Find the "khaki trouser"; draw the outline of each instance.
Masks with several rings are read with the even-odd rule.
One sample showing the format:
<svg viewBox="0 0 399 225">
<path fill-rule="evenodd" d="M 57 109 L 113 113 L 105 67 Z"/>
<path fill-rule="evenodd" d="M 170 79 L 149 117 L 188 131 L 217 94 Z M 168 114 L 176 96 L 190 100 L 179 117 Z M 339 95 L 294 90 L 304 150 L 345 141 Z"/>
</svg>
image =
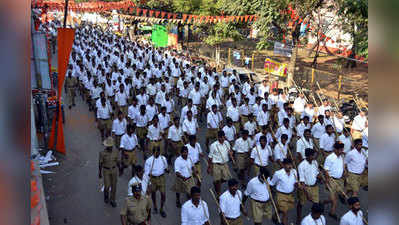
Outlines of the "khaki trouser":
<svg viewBox="0 0 399 225">
<path fill-rule="evenodd" d="M 241 216 L 235 219 L 232 219 L 226 218 L 229 225 L 243 225 L 243 222 Z M 225 224 L 224 220 L 222 223 Z"/>
<path fill-rule="evenodd" d="M 272 206 L 270 198 L 267 202 L 263 203 L 255 200 L 251 198 L 250 204 L 251 202 L 251 207 L 253 218 L 255 223 L 262 223 L 264 215 L 267 219 L 271 220 L 272 218 Z"/>
<path fill-rule="evenodd" d="M 304 190 L 298 190 L 297 195 L 298 193 L 298 201 L 299 201 L 301 205 L 306 205 L 304 204 L 308 201 L 310 201 L 314 203 L 319 203 L 319 188 L 316 183 L 316 185 L 314 186 L 305 186 L 305 189 L 310 198 L 310 200 L 306 195 Z"/>
<path fill-rule="evenodd" d="M 112 192 L 110 194 L 110 199 L 111 201 L 115 201 L 116 194 L 117 176 L 118 176 L 117 167 L 109 168 L 107 168 L 103 167 L 103 171 L 104 187 L 104 192 L 108 191 Z M 111 188 L 111 190 L 108 189 Z"/>
<path fill-rule="evenodd" d="M 68 100 L 69 106 L 74 105 L 75 103 L 76 92 L 76 88 L 72 87 L 74 88 L 67 88 L 68 94 Z"/>
</svg>

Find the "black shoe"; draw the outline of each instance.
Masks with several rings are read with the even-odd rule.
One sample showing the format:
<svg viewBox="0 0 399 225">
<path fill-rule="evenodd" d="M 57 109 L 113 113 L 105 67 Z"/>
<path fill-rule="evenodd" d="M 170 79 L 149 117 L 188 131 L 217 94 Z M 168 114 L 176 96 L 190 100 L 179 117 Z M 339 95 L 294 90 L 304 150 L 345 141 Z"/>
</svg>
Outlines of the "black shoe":
<svg viewBox="0 0 399 225">
<path fill-rule="evenodd" d="M 363 188 L 364 191 L 368 191 L 368 186 L 366 186 L 364 187 Z"/>
<path fill-rule="evenodd" d="M 338 216 L 335 214 L 329 213 L 328 215 L 335 220 L 338 221 Z"/>
<path fill-rule="evenodd" d="M 167 215 L 166 214 L 162 209 L 160 212 L 160 215 L 164 218 L 166 218 Z"/>
<path fill-rule="evenodd" d="M 112 201 L 110 202 L 112 203 L 110 203 L 113 208 L 115 208 L 117 206 L 116 202 Z"/>
<path fill-rule="evenodd" d="M 177 208 L 181 208 L 181 203 L 178 201 L 176 201 L 176 206 Z"/>
<path fill-rule="evenodd" d="M 107 205 L 109 202 L 108 193 L 104 191 L 104 201 Z"/>
<path fill-rule="evenodd" d="M 71 109 L 72 107 L 70 104 L 68 108 Z"/>
<path fill-rule="evenodd" d="M 73 103 L 72 106 L 75 107 L 76 105 L 77 104 Z"/>
<path fill-rule="evenodd" d="M 341 203 L 345 205 L 346 205 L 346 200 L 344 196 L 340 194 L 339 193 L 338 197 Z"/>
<path fill-rule="evenodd" d="M 158 209 L 156 208 L 154 208 L 153 211 L 154 214 L 158 214 Z"/>
</svg>

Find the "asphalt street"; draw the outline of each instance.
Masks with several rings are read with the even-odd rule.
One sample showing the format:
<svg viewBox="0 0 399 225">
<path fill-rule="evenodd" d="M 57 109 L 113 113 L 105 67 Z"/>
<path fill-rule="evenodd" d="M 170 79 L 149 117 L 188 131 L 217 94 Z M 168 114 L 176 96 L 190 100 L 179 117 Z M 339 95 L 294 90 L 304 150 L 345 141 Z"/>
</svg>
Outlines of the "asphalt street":
<svg viewBox="0 0 399 225">
<path fill-rule="evenodd" d="M 117 187 L 117 207 L 113 208 L 108 204 L 104 204 L 103 199 L 103 193 L 101 192 L 102 180 L 98 178 L 98 153 L 104 149 L 101 142 L 100 134 L 96 126 L 95 120 L 93 112 L 89 112 L 88 107 L 82 100 L 79 95 L 76 99 L 76 106 L 70 110 L 65 106 L 65 114 L 66 120 L 64 128 L 66 151 L 66 155 L 55 154 L 61 165 L 47 169 L 56 173 L 43 175 L 43 180 L 49 217 L 51 225 L 60 225 L 64 224 L 81 225 L 114 225 L 121 224 L 119 213 L 127 193 L 127 185 L 130 178 L 130 174 L 126 169 L 123 176 L 119 177 Z M 176 208 L 175 203 L 175 193 L 169 190 L 176 179 L 173 170 L 173 165 L 170 165 L 171 172 L 166 181 L 167 187 L 165 212 L 167 213 L 167 218 L 162 218 L 159 214 L 153 215 L 151 225 L 175 225 L 180 224 L 180 209 Z M 201 189 L 203 199 L 208 203 L 210 215 L 211 225 L 220 224 L 217 207 L 208 189 L 212 187 L 212 177 L 206 173 L 205 163 L 202 161 L 202 171 L 203 181 Z M 205 150 L 205 141 L 206 127 L 204 123 L 201 123 L 198 138 L 203 150 Z M 360 193 L 361 204 L 364 212 L 367 211 L 368 200 L 367 193 L 363 189 Z M 348 209 L 348 207 L 339 203 L 337 213 L 340 218 Z M 325 213 L 328 225 L 338 225 L 339 223 L 326 215 L 330 207 L 326 207 Z M 321 186 L 320 200 L 325 200 L 328 196 L 324 186 Z M 294 208 L 289 215 L 289 222 L 294 224 L 296 216 L 296 211 Z M 311 203 L 307 203 L 303 210 L 303 216 L 308 215 Z M 244 218 L 244 225 L 253 224 L 252 220 L 249 221 Z M 264 220 L 263 224 L 272 224 L 271 221 Z M 227 188 L 226 183 L 222 187 L 224 192 Z M 140 154 L 140 158 L 139 162 L 144 165 Z M 157 197 L 158 203 L 160 200 L 160 196 L 158 193 Z M 245 207 L 249 209 L 249 201 Z M 187 199 L 183 198 L 182 203 Z M 231 174 L 235 174 L 231 169 Z"/>
</svg>

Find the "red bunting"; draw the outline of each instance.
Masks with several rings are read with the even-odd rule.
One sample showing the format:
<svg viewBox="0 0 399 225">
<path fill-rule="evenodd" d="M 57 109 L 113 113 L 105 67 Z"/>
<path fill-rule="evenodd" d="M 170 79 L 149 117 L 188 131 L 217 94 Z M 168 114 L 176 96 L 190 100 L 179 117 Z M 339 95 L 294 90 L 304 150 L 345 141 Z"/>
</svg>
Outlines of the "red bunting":
<svg viewBox="0 0 399 225">
<path fill-rule="evenodd" d="M 183 14 L 182 19 L 184 22 L 186 20 L 187 16 L 187 14 Z"/>
<path fill-rule="evenodd" d="M 176 19 L 177 18 L 177 14 L 173 14 L 173 19 Z"/>
<path fill-rule="evenodd" d="M 247 14 L 245 17 L 245 22 L 247 22 L 249 17 Z"/>
<path fill-rule="evenodd" d="M 161 12 L 161 18 L 164 18 L 166 13 L 167 12 Z"/>
<path fill-rule="evenodd" d="M 136 10 L 136 15 L 139 16 L 141 11 L 141 10 L 142 9 L 138 8 Z"/>
<path fill-rule="evenodd" d="M 148 10 L 147 9 L 143 9 L 142 8 L 143 16 L 148 16 L 146 15 Z"/>
<path fill-rule="evenodd" d="M 168 13 L 167 16 L 168 19 L 171 19 L 172 15 L 172 13 Z"/>
<path fill-rule="evenodd" d="M 155 13 L 155 17 L 158 17 L 160 13 L 160 11 L 156 11 Z"/>
<path fill-rule="evenodd" d="M 189 15 L 188 18 L 187 22 L 190 22 L 193 16 L 194 15 Z"/>
<path fill-rule="evenodd" d="M 154 10 L 151 10 L 149 11 L 149 15 L 151 18 L 154 12 Z"/>
</svg>

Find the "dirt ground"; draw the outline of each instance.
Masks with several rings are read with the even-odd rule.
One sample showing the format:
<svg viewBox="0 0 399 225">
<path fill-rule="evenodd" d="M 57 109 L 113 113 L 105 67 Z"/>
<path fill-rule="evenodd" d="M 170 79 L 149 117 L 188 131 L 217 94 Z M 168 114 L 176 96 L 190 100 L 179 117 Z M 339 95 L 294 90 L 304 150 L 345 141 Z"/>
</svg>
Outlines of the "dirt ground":
<svg viewBox="0 0 399 225">
<path fill-rule="evenodd" d="M 346 60 L 345 60 L 341 69 L 337 69 L 337 63 L 340 57 L 334 56 L 330 56 L 325 53 L 321 53 L 317 60 L 317 65 L 315 71 L 315 83 L 311 86 L 311 65 L 313 61 L 314 52 L 309 55 L 309 51 L 304 49 L 299 49 L 296 66 L 296 70 L 294 79 L 300 84 L 314 90 L 318 90 L 316 82 L 320 84 L 322 90 L 321 94 L 338 99 L 339 74 L 342 75 L 340 95 L 340 99 L 351 100 L 355 96 L 359 97 L 360 105 L 368 105 L 368 64 L 364 63 L 357 63 L 355 68 L 345 68 Z M 264 61 L 267 56 L 277 61 L 284 63 L 289 63 L 290 58 L 273 54 L 273 49 L 268 50 L 256 51 L 256 41 L 246 40 L 245 41 L 229 42 L 220 45 L 221 57 L 222 64 L 228 62 L 229 47 L 231 56 L 229 61 L 232 61 L 233 49 L 238 49 L 242 55 L 243 52 L 245 57 L 250 57 L 252 60 L 252 53 L 254 53 L 254 68 L 257 73 L 264 74 Z M 202 43 L 193 42 L 188 45 L 191 52 L 200 56 L 204 56 L 211 59 L 215 59 L 215 47 L 207 46 Z"/>
</svg>

